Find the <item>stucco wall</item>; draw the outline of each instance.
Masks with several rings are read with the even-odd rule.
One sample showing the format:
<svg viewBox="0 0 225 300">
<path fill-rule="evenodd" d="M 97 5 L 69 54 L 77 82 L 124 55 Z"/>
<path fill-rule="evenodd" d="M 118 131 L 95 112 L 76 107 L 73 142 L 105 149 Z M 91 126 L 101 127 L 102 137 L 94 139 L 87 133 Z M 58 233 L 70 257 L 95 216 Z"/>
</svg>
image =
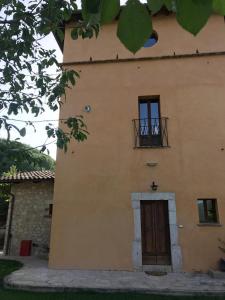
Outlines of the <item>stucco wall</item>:
<svg viewBox="0 0 225 300">
<path fill-rule="evenodd" d="M 48 217 L 49 211 L 49 204 L 52 203 L 53 197 L 53 182 L 41 182 L 35 183 L 30 182 L 26 183 L 12 184 L 12 192 L 15 196 L 15 200 L 12 219 L 11 240 L 10 255 L 19 255 L 20 249 L 20 245 L 22 240 L 33 240 L 31 241 L 39 246 L 32 247 L 32 255 L 42 255 L 46 254 L 45 249 L 41 246 L 49 246 L 51 218 Z"/>
<path fill-rule="evenodd" d="M 211 267 L 216 267 L 217 261 L 222 255 L 218 248 L 218 238 L 224 239 L 225 205 L 224 183 L 225 179 L 225 99 L 225 55 L 201 57 L 157 59 L 153 60 L 89 64 L 85 63 L 77 65 L 71 63 L 71 67 L 80 72 L 81 77 L 74 89 L 68 90 L 66 103 L 61 109 L 61 118 L 83 114 L 90 133 L 87 142 L 78 144 L 72 143 L 67 154 L 59 150 L 57 159 L 53 222 L 51 243 L 50 266 L 56 268 L 107 269 L 133 270 L 132 257 L 132 243 L 134 239 L 134 228 L 131 192 L 149 192 L 153 180 L 159 185 L 158 192 L 174 192 L 176 196 L 177 214 L 177 222 L 179 238 L 183 259 L 183 271 L 206 271 Z M 173 17 L 160 17 L 155 22 L 160 40 L 156 47 L 141 50 L 135 57 L 146 56 L 152 57 L 169 53 L 174 57 L 174 52 L 195 54 L 197 49 L 204 52 L 225 51 L 225 30 L 223 18 L 214 16 L 196 39 L 178 27 Z M 160 95 L 161 115 L 169 118 L 168 129 L 170 149 L 133 149 L 134 141 L 132 119 L 138 118 L 138 96 Z M 72 41 L 67 31 L 64 62 L 68 62 L 89 60 L 89 55 L 94 59 L 110 59 L 118 53 L 120 57 L 132 57 L 115 38 L 115 25 L 108 25 L 102 32 L 99 40 Z M 197 198 L 217 198 L 221 226 L 199 226 Z M 92 112 L 88 114 L 83 111 L 86 104 L 91 105 Z M 156 161 L 158 165 L 152 168 L 145 165 L 150 161 Z"/>
<path fill-rule="evenodd" d="M 159 41 L 153 48 L 142 48 L 134 55 L 125 48 L 116 35 L 117 29 L 117 24 L 115 23 L 105 25 L 100 32 L 98 38 L 88 39 L 75 41 L 71 39 L 70 32 L 73 24 L 68 25 L 66 31 L 64 51 L 64 62 L 74 62 L 89 61 L 91 56 L 93 61 L 100 60 L 122 58 L 142 58 L 147 56 L 154 57 L 172 55 L 189 54 L 196 53 L 197 48 L 199 52 L 207 52 L 224 51 L 225 47 L 224 32 L 224 20 L 222 16 L 211 16 L 207 24 L 199 34 L 195 37 L 183 29 L 177 22 L 174 15 L 160 15 L 153 18 L 153 26 L 159 37 Z"/>
</svg>

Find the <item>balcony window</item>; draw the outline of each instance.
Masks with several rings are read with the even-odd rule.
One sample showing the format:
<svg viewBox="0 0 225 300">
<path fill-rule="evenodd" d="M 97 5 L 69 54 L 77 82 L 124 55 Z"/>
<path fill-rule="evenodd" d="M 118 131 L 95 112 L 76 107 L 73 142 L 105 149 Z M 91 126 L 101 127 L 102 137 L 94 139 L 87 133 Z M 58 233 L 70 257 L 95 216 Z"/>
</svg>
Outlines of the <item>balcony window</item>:
<svg viewBox="0 0 225 300">
<path fill-rule="evenodd" d="M 167 118 L 162 118 L 160 114 L 160 106 L 159 97 L 155 97 L 150 99 L 140 99 L 139 104 L 139 119 L 134 120 L 135 138 L 135 147 L 164 147 L 168 146 L 167 127 Z"/>
</svg>

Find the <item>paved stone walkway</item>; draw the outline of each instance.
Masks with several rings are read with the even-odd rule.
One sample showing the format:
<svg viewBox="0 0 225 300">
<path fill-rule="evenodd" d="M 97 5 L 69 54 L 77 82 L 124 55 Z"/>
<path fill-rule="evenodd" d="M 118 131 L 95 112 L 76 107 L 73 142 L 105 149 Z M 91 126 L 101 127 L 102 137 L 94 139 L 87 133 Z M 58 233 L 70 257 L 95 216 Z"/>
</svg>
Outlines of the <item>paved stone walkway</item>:
<svg viewBox="0 0 225 300">
<path fill-rule="evenodd" d="M 5 278 L 5 286 L 9 288 L 38 291 L 83 291 L 108 292 L 131 292 L 159 294 L 190 295 L 225 295 L 225 279 L 213 279 L 205 274 L 178 273 L 180 274 L 170 273 L 164 276 L 150 276 L 143 272 L 108 271 L 92 271 L 70 270 L 56 270 L 48 269 L 46 261 L 29 258 L 16 258 L 25 264 L 21 270 L 17 271 Z"/>
</svg>

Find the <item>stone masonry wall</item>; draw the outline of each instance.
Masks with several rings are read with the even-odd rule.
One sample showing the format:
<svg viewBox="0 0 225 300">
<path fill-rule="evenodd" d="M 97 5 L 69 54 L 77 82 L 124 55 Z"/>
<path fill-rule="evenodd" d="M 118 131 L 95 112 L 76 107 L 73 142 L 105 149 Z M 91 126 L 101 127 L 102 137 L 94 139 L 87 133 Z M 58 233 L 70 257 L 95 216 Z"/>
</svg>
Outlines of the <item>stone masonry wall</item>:
<svg viewBox="0 0 225 300">
<path fill-rule="evenodd" d="M 19 255 L 21 242 L 23 240 L 32 240 L 32 255 L 38 256 L 42 256 L 47 255 L 47 247 L 49 247 L 51 220 L 49 216 L 49 204 L 52 204 L 53 196 L 53 189 L 54 185 L 53 182 L 28 182 L 26 183 L 12 184 L 12 192 L 15 196 L 15 201 L 12 220 L 11 237 L 10 255 Z"/>
</svg>

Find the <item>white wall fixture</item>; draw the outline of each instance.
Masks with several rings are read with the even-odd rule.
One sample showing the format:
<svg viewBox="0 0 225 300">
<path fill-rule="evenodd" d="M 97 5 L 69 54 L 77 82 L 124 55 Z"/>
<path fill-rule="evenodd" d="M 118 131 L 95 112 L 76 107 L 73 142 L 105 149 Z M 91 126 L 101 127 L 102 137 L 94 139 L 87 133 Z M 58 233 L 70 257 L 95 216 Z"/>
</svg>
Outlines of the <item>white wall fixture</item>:
<svg viewBox="0 0 225 300">
<path fill-rule="evenodd" d="M 152 161 L 150 161 L 145 164 L 150 167 L 154 167 L 158 165 L 158 162 Z"/>
<path fill-rule="evenodd" d="M 90 113 L 92 110 L 90 105 L 85 105 L 84 110 L 85 112 Z"/>
</svg>

